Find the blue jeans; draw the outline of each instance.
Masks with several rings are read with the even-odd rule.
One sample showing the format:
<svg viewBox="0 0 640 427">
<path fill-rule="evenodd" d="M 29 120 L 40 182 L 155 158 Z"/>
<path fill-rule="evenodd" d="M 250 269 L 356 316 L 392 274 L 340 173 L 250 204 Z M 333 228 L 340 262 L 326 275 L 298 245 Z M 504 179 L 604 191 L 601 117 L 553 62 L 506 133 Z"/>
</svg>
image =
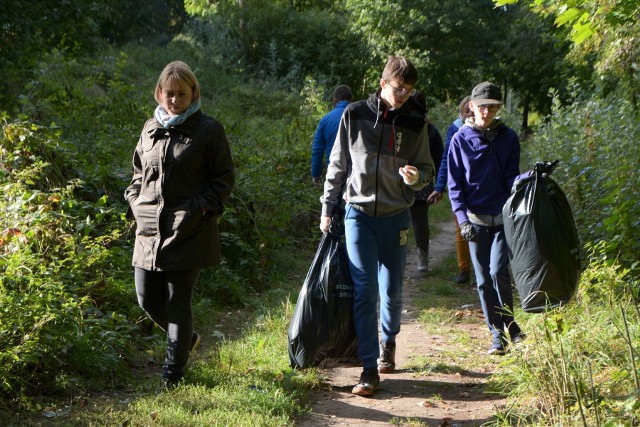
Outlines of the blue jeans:
<svg viewBox="0 0 640 427">
<path fill-rule="evenodd" d="M 358 343 L 358 357 L 362 360 L 364 368 L 376 368 L 379 353 L 377 302 L 380 298 L 380 319 L 381 342 L 395 342 L 395 338 L 400 330 L 402 305 L 402 289 L 407 250 L 407 240 L 410 221 L 408 210 L 390 217 L 376 218 L 367 215 L 347 204 L 345 214 L 345 235 L 351 275 L 354 285 L 354 322 Z"/>
<path fill-rule="evenodd" d="M 521 332 L 513 316 L 513 294 L 510 281 L 508 249 L 503 225 L 483 226 L 474 224 L 473 226 L 477 234 L 477 238 L 469 243 L 469 249 L 476 276 L 477 288 L 486 324 L 495 339 L 505 339 L 505 330 L 508 330 L 512 338 Z"/>
<path fill-rule="evenodd" d="M 183 376 L 191 347 L 193 331 L 192 314 L 192 294 L 201 269 L 178 271 L 151 271 L 135 268 L 135 283 L 139 305 L 160 328 L 166 332 L 167 345 L 165 361 L 163 367 L 163 378 L 175 382 L 179 381 Z"/>
</svg>

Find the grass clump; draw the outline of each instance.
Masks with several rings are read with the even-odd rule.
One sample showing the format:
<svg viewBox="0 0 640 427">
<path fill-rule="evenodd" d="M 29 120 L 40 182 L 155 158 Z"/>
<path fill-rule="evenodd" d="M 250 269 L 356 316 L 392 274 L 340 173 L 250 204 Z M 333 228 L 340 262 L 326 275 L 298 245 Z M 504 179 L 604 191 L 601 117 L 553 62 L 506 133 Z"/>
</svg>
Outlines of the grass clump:
<svg viewBox="0 0 640 427">
<path fill-rule="evenodd" d="M 507 394 L 513 402 L 512 408 L 501 415 L 503 419 L 520 424 L 524 419 L 528 425 L 636 425 L 640 420 L 640 384 L 638 380 L 638 353 L 637 344 L 640 340 L 640 314 L 637 297 L 638 281 L 616 262 L 608 259 L 601 245 L 592 248 L 590 266 L 583 274 L 576 300 L 567 306 L 529 317 L 525 327 L 530 337 L 517 348 L 493 379 L 495 388 Z"/>
</svg>

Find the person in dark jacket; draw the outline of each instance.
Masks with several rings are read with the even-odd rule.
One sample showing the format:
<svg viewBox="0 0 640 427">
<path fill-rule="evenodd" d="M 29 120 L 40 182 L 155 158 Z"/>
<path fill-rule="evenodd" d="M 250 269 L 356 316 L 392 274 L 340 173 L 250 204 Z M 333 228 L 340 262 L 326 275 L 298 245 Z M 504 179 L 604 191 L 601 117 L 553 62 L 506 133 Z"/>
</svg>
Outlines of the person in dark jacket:
<svg viewBox="0 0 640 427">
<path fill-rule="evenodd" d="M 311 168 L 312 182 L 317 186 L 321 187 L 323 183 L 322 181 L 323 161 L 326 157 L 326 163 L 328 166 L 331 151 L 334 143 L 344 108 L 352 101 L 353 97 L 352 92 L 350 87 L 346 85 L 338 85 L 333 92 L 333 98 L 334 108 L 319 121 L 314 137 L 312 145 Z"/>
<path fill-rule="evenodd" d="M 395 339 L 400 330 L 402 306 L 402 288 L 406 258 L 410 220 L 408 211 L 415 198 L 415 194 L 430 182 L 434 174 L 434 167 L 429 151 L 427 130 L 423 114 L 406 104 L 418 79 L 418 72 L 412 63 L 403 57 L 391 57 L 382 72 L 379 89 L 367 99 L 350 104 L 345 108 L 331 155 L 324 186 L 320 229 L 325 233 L 329 231 L 332 215 L 343 199 L 346 203 L 344 217 L 345 235 L 350 271 L 354 285 L 353 309 L 355 329 L 358 341 L 358 356 L 363 364 L 363 373 L 351 393 L 363 396 L 373 396 L 380 383 L 379 373 L 393 372 L 395 368 Z M 377 303 L 380 298 L 380 318 L 378 323 Z M 378 324 L 381 331 L 381 339 L 378 343 Z"/>
<path fill-rule="evenodd" d="M 135 242 L 132 261 L 138 302 L 153 321 L 166 333 L 167 347 L 162 376 L 166 389 L 174 388 L 183 377 L 189 354 L 200 344 L 200 336 L 192 330 L 192 293 L 201 269 L 218 264 L 221 256 L 217 219 L 230 195 L 234 184 L 234 168 L 228 143 L 222 124 L 200 112 L 200 85 L 188 65 L 180 61 L 168 63 L 160 75 L 155 90 L 155 98 L 158 103 L 154 116 L 146 121 L 133 156 L 133 177 L 124 194 L 136 222 Z"/>
<path fill-rule="evenodd" d="M 434 188 L 434 183 L 432 180 L 429 185 L 415 194 L 415 201 L 410 209 L 410 213 L 417 253 L 417 272 L 428 272 L 430 239 L 429 220 L 429 205 L 432 203 L 427 199 Z M 442 138 L 436 126 L 428 119 L 428 112 L 425 95 L 420 92 L 416 92 L 410 101 L 414 101 L 418 110 L 423 109 L 424 118 L 427 128 L 430 153 L 433 160 L 436 171 L 439 170 L 444 150 Z"/>
<path fill-rule="evenodd" d="M 504 355 L 508 344 L 507 331 L 512 342 L 521 341 L 524 336 L 513 315 L 513 294 L 510 281 L 508 250 L 503 224 L 502 209 L 510 195 L 512 186 L 519 175 L 520 147 L 519 139 L 515 131 L 505 125 L 496 115 L 502 104 L 502 96 L 499 86 L 489 82 L 483 82 L 474 87 L 470 99 L 469 106 L 473 114 L 452 138 L 448 154 L 448 186 L 452 209 L 460 225 L 461 234 L 468 242 L 476 279 L 478 292 L 486 323 L 494 339 L 488 350 L 489 354 Z"/>
<path fill-rule="evenodd" d="M 444 148 L 444 154 L 438 170 L 435 188 L 428 197 L 427 204 L 437 204 L 442 198 L 447 185 L 448 173 L 448 168 L 447 155 L 453 135 L 463 126 L 466 119 L 472 116 L 472 112 L 469 108 L 469 101 L 470 97 L 466 96 L 459 104 L 459 117 L 448 127 Z M 464 239 L 460 233 L 460 227 L 454 215 L 454 220 L 456 232 L 456 250 L 458 269 L 458 273 L 455 278 L 455 282 L 459 284 L 467 284 L 470 280 L 471 262 L 468 242 Z"/>
</svg>

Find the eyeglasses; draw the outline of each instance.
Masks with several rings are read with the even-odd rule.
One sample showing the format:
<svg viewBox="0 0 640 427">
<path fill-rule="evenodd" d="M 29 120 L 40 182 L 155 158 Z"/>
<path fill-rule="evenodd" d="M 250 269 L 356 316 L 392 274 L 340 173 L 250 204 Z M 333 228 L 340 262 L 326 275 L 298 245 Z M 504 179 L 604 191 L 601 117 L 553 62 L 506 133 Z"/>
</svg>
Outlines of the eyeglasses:
<svg viewBox="0 0 640 427">
<path fill-rule="evenodd" d="M 496 112 L 500 109 L 501 105 L 499 104 L 489 104 L 487 105 L 478 105 L 477 108 L 482 111 L 483 110 L 487 110 L 490 112 Z"/>
<path fill-rule="evenodd" d="M 400 96 L 398 97 L 403 97 L 407 95 L 412 95 L 417 91 L 413 88 L 407 89 L 409 88 L 399 87 L 395 87 L 387 80 L 385 80 L 387 84 L 391 87 L 395 95 Z"/>
</svg>

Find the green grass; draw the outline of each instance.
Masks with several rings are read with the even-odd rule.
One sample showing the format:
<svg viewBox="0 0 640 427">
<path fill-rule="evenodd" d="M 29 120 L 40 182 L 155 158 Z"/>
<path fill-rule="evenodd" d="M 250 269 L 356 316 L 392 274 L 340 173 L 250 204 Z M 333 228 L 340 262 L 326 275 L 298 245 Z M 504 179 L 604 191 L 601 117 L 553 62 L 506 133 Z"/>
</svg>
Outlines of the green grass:
<svg viewBox="0 0 640 427">
<path fill-rule="evenodd" d="M 274 273 L 273 290 L 255 296 L 246 308 L 221 312 L 211 309 L 206 300 L 199 300 L 194 305 L 195 327 L 203 337 L 203 345 L 193 354 L 183 383 L 175 391 L 160 393 L 160 372 L 164 351 L 164 340 L 160 339 L 147 356 L 151 364 L 134 376 L 127 389 L 104 392 L 97 390 L 81 392 L 67 396 L 51 396 L 34 400 L 29 410 L 14 414 L 9 410 L 0 410 L 4 425 L 13 426 L 40 425 L 44 420 L 48 426 L 156 425 L 161 426 L 278 426 L 293 425 L 293 418 L 306 411 L 306 391 L 320 383 L 315 369 L 296 371 L 289 367 L 286 333 L 296 300 L 313 253 L 302 251 L 299 256 L 287 258 L 286 269 Z M 49 412 L 50 418 L 43 417 L 43 412 Z"/>
<path fill-rule="evenodd" d="M 194 355 L 184 382 L 175 391 L 157 394 L 163 342 L 158 340 L 158 349 L 147 356 L 153 363 L 139 373 L 126 389 L 105 392 L 84 390 L 64 396 L 32 399 L 29 411 L 16 414 L 8 409 L 11 402 L 5 402 L 2 418 L 7 426 L 45 425 L 52 426 L 154 425 L 163 426 L 293 426 L 296 418 L 308 411 L 307 392 L 322 383 L 315 369 L 296 371 L 289 367 L 286 332 L 296 300 L 312 255 L 311 250 L 294 257 L 284 253 L 280 265 L 288 266 L 274 275 L 272 290 L 257 295 L 246 308 L 221 312 L 213 311 L 204 299 L 195 304 L 196 329 L 204 336 L 203 345 Z M 583 274 L 582 288 L 574 303 L 562 309 L 542 314 L 527 314 L 517 307 L 515 316 L 529 335 L 527 341 L 501 360 L 498 371 L 490 381 L 490 391 L 506 395 L 510 404 L 496 413 L 494 425 L 582 425 L 581 410 L 589 425 L 596 425 L 597 419 L 604 425 L 636 425 L 640 417 L 636 378 L 639 309 L 622 289 L 635 284 L 614 263 L 602 261 Z M 453 254 L 430 272 L 429 279 L 422 282 L 420 297 L 413 302 L 420 311 L 419 320 L 430 334 L 449 336 L 454 344 L 437 357 L 416 354 L 407 367 L 420 375 L 457 373 L 476 368 L 489 362 L 476 356 L 473 346 L 478 344 L 464 324 L 482 325 L 482 318 L 465 312 L 462 305 L 474 303 L 477 312 L 477 293 L 471 285 L 455 285 L 451 279 L 456 267 Z M 420 426 L 409 419 L 397 418 L 392 424 Z"/>
</svg>

